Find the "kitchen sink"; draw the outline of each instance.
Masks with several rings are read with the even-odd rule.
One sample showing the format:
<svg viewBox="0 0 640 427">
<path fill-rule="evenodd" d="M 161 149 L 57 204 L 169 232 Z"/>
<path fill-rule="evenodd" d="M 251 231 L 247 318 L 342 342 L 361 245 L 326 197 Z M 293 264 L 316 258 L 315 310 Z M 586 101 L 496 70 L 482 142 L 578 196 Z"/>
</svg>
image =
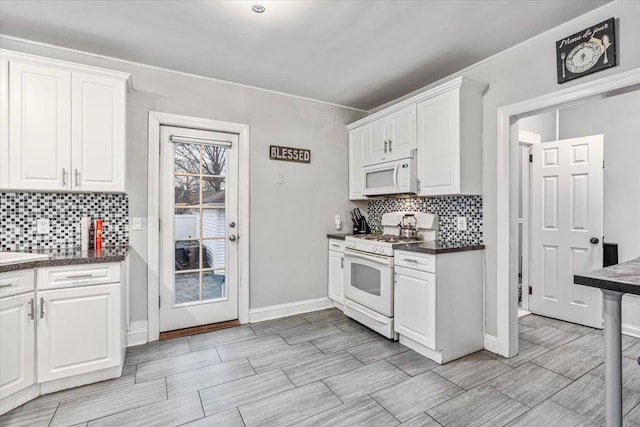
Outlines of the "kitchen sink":
<svg viewBox="0 0 640 427">
<path fill-rule="evenodd" d="M 0 252 L 0 265 L 5 265 L 9 264 L 22 263 L 40 260 L 45 260 L 49 258 L 48 255 L 42 254 L 29 253 L 21 252 Z"/>
</svg>

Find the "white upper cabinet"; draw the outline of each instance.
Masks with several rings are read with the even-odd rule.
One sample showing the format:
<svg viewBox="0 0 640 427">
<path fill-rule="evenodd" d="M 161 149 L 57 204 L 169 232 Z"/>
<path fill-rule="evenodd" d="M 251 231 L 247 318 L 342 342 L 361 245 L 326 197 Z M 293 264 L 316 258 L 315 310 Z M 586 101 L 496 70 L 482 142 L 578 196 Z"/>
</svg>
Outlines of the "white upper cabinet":
<svg viewBox="0 0 640 427">
<path fill-rule="evenodd" d="M 364 165 L 374 164 L 404 158 L 411 156 L 411 150 L 416 148 L 416 113 L 415 106 L 411 106 L 387 116 L 374 121 L 365 127 L 369 134 L 365 147 Z"/>
<path fill-rule="evenodd" d="M 369 136 L 368 128 L 359 128 L 349 132 L 349 200 L 366 200 L 366 197 L 362 194 L 363 190 L 363 180 L 362 167 L 364 159 L 364 149 Z"/>
<path fill-rule="evenodd" d="M 1 55 L 2 87 L 8 86 L 8 91 L 2 91 L 2 123 L 8 115 L 9 128 L 6 134 L 3 125 L 2 144 L 0 151 L 0 187 L 15 190 L 68 191 L 125 191 L 126 94 L 127 74 L 2 50 Z"/>
<path fill-rule="evenodd" d="M 8 168 L 2 167 L 7 164 L 9 156 L 9 70 L 9 65 L 8 60 L 0 58 L 0 188 L 7 188 L 9 180 L 9 172 Z"/>
<path fill-rule="evenodd" d="M 57 68 L 38 64 L 9 62 L 9 157 L 6 165 L 9 171 L 9 187 L 13 189 L 44 190 L 70 190 L 71 148 L 71 72 Z"/>
<path fill-rule="evenodd" d="M 74 73 L 72 79 L 72 120 L 73 126 L 72 139 L 73 189 L 87 191 L 124 191 L 125 147 L 126 135 L 124 110 L 125 106 L 125 82 L 97 75 L 84 73 Z"/>
<path fill-rule="evenodd" d="M 364 132 L 364 153 L 362 163 L 358 163 L 350 148 L 350 200 L 359 200 L 362 188 L 362 178 L 358 180 L 364 166 L 416 156 L 418 182 L 418 196 L 428 196 L 466 194 L 481 194 L 482 166 L 482 95 L 487 86 L 463 77 L 459 77 L 451 81 L 411 97 L 349 125 L 351 143 L 354 135 Z M 352 190 L 360 187 L 360 192 Z"/>
<path fill-rule="evenodd" d="M 421 196 L 461 194 L 481 194 L 482 190 L 482 102 L 481 97 L 485 86 L 459 79 L 459 83 L 446 91 L 417 104 L 418 126 L 418 178 L 420 183 L 418 193 Z"/>
</svg>

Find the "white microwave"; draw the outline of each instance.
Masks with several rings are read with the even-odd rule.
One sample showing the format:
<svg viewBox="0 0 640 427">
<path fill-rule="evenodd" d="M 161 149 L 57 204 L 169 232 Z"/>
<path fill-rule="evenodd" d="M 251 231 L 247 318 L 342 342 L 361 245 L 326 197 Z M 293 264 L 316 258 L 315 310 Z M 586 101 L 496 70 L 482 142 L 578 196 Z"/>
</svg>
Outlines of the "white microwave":
<svg viewBox="0 0 640 427">
<path fill-rule="evenodd" d="M 417 182 L 416 161 L 415 156 L 366 166 L 363 167 L 363 195 L 368 196 L 372 196 L 396 194 L 417 194 Z"/>
</svg>

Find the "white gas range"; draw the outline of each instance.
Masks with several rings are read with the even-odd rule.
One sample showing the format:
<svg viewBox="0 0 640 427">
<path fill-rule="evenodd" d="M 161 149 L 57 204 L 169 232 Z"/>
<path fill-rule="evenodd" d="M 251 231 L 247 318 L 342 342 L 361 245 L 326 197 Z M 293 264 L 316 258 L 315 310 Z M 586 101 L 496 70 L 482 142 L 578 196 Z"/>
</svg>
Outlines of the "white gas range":
<svg viewBox="0 0 640 427">
<path fill-rule="evenodd" d="M 394 247 L 402 244 L 426 241 L 433 241 L 438 239 L 438 215 L 419 212 L 393 212 L 383 214 L 381 224 L 383 231 L 383 235 L 358 235 L 345 237 L 344 304 L 344 313 L 348 316 L 374 330 L 388 338 L 396 338 L 393 322 L 394 312 L 393 283 L 394 285 L 393 258 Z M 404 239 L 399 236 L 400 229 L 399 225 L 406 214 L 414 215 L 416 220 L 417 237 L 409 239 Z"/>
</svg>

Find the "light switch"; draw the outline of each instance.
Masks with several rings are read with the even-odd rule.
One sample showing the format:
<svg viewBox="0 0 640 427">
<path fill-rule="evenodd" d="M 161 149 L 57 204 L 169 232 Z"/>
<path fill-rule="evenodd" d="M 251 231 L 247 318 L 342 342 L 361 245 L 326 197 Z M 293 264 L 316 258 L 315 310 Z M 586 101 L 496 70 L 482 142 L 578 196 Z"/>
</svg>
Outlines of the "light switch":
<svg viewBox="0 0 640 427">
<path fill-rule="evenodd" d="M 278 173 L 276 180 L 276 184 L 283 184 L 283 173 Z"/>
<path fill-rule="evenodd" d="M 142 229 L 142 218 L 138 217 L 134 217 L 133 219 L 132 217 L 132 230 L 135 231 L 141 231 Z"/>
</svg>

